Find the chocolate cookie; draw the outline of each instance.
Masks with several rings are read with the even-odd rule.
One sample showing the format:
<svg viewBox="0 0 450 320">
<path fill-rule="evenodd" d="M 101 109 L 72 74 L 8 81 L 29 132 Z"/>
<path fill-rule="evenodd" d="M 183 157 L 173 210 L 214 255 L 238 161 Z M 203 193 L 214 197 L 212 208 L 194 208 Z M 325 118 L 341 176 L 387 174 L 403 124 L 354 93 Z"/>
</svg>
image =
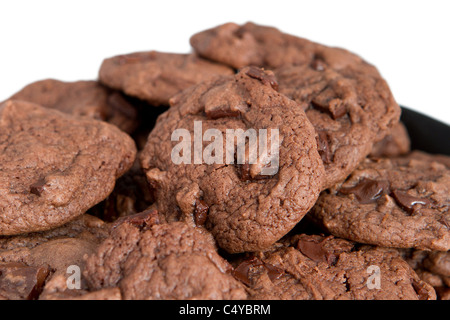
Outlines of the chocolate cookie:
<svg viewBox="0 0 450 320">
<path fill-rule="evenodd" d="M 382 139 L 399 119 L 400 109 L 393 97 L 387 84 L 382 78 L 376 68 L 369 64 L 359 57 L 343 49 L 327 47 L 307 40 L 283 33 L 274 28 L 248 23 L 242 26 L 230 23 L 200 33 L 191 37 L 191 43 L 197 53 L 212 60 L 228 64 L 236 68 L 251 65 L 273 69 L 279 86 L 279 91 L 300 104 L 317 132 L 319 149 L 326 171 L 325 188 L 345 179 L 371 151 L 374 143 Z"/>
<path fill-rule="evenodd" d="M 418 150 L 413 150 L 410 155 L 408 155 L 409 158 L 429 162 L 429 163 L 434 162 L 440 163 L 444 165 L 449 169 L 450 169 L 450 156 L 439 154 L 431 154 Z"/>
<path fill-rule="evenodd" d="M 259 253 L 250 259 L 244 261 L 234 269 L 234 275 L 249 287 L 250 299 L 263 300 L 271 299 L 284 300 L 389 300 L 429 300 L 436 299 L 436 294 L 432 287 L 420 279 L 414 271 L 400 256 L 397 250 L 366 246 L 359 247 L 351 242 L 331 236 L 307 235 L 302 234 L 289 238 L 289 244 L 268 252 Z"/>
<path fill-rule="evenodd" d="M 393 126 L 393 127 L 389 133 L 380 141 L 374 144 L 369 156 L 372 157 L 396 157 L 408 154 L 410 151 L 410 139 L 406 128 L 403 123 L 400 122 Z"/>
<path fill-rule="evenodd" d="M 88 254 L 93 254 L 101 241 L 107 237 L 108 233 L 106 225 L 100 220 L 88 215 L 84 215 L 61 227 L 48 231 L 16 236 L 0 236 L 0 296 L 7 299 L 33 299 L 42 298 L 41 293 L 55 277 L 62 277 L 66 286 L 68 276 L 67 271 L 70 266 L 76 266 L 83 270 L 84 266 L 83 257 Z M 73 295 L 79 294 L 78 290 L 74 290 Z"/>
<path fill-rule="evenodd" d="M 22 100 L 38 104 L 45 107 L 55 109 L 65 113 L 81 116 L 87 116 L 99 120 L 106 121 L 117 126 L 124 131 L 129 133 L 134 131 L 138 125 L 137 112 L 136 108 L 128 101 L 126 97 L 119 92 L 111 90 L 94 81 L 88 81 L 66 82 L 50 79 L 46 79 L 29 84 L 10 98 L 16 100 Z"/>
<path fill-rule="evenodd" d="M 413 250 L 410 249 L 406 250 L 400 250 L 403 257 L 416 272 L 422 280 L 434 287 L 440 300 L 450 300 L 450 252 L 427 251 L 421 250 Z"/>
<path fill-rule="evenodd" d="M 87 118 L 77 117 L 24 101 L 10 100 L 0 105 L 0 235 L 10 235 L 47 230 L 62 225 L 84 213 L 90 208 L 104 199 L 112 192 L 116 180 L 132 166 L 136 153 L 136 147 L 131 138 L 116 127 L 107 123 Z"/>
<path fill-rule="evenodd" d="M 450 171 L 443 165 L 437 162 L 420 161 L 410 157 L 372 160 L 366 159 L 352 174 L 348 180 L 321 194 L 311 213 L 314 218 L 331 233 L 337 236 L 363 243 L 400 248 L 413 248 L 446 251 L 450 249 L 450 210 Z"/>
<path fill-rule="evenodd" d="M 157 224 L 154 216 L 149 213 L 150 219 L 139 215 L 136 220 L 131 217 L 126 218 L 116 225 L 108 239 L 101 245 L 96 254 L 91 256 L 87 259 L 86 270 L 84 274 L 90 286 L 95 289 L 119 286 L 124 299 L 202 299 L 246 299 L 246 292 L 242 285 L 231 276 L 230 272 L 231 266 L 216 253 L 214 242 L 211 236 L 207 234 L 180 222 L 169 224 Z"/>
<path fill-rule="evenodd" d="M 107 86 L 114 89 L 120 90 L 131 96 L 139 98 L 157 106 L 160 105 L 168 105 L 171 97 L 183 90 L 202 81 L 208 80 L 220 75 L 229 75 L 233 74 L 233 70 L 225 66 L 202 59 L 192 54 L 184 54 L 166 53 L 154 51 L 148 52 L 140 52 L 117 56 L 110 58 L 104 60 L 100 69 L 99 76 L 100 81 Z"/>
<path fill-rule="evenodd" d="M 314 130 L 299 105 L 276 91 L 276 82 L 271 72 L 266 72 L 258 68 L 245 68 L 238 75 L 212 80 L 190 88 L 171 99 L 171 108 L 159 118 L 141 155 L 141 163 L 155 192 L 157 206 L 168 222 L 181 220 L 191 224 L 202 225 L 212 232 L 220 247 L 231 253 L 260 250 L 268 247 L 287 233 L 299 221 L 315 202 L 323 184 L 324 169 L 318 153 Z M 186 142 L 200 139 L 191 156 L 191 145 L 180 153 L 178 139 L 171 138 L 176 129 L 181 130 L 186 137 L 181 138 Z M 241 134 L 241 147 L 245 145 L 246 150 L 235 148 L 239 141 L 234 136 L 238 131 L 259 134 L 252 142 Z M 264 151 L 251 161 L 249 149 L 262 142 L 258 149 Z M 212 137 L 202 140 L 203 134 L 198 135 L 199 129 L 206 134 L 213 133 L 216 144 L 211 148 Z M 279 141 L 278 150 L 268 151 L 277 143 L 272 137 L 278 132 Z M 204 159 L 196 159 L 195 149 L 200 147 Z M 262 129 L 266 129 L 266 145 Z M 181 153 L 187 157 L 178 161 Z M 269 166 L 276 170 L 268 172 Z"/>
</svg>

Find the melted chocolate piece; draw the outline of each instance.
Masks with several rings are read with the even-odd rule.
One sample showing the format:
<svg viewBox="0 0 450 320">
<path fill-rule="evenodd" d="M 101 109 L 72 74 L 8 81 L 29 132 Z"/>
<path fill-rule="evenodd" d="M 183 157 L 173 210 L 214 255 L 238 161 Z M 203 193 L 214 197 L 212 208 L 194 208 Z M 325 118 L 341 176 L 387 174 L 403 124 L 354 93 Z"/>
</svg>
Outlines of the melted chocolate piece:
<svg viewBox="0 0 450 320">
<path fill-rule="evenodd" d="M 246 74 L 252 78 L 260 80 L 264 85 L 270 85 L 273 89 L 278 91 L 278 83 L 275 76 L 272 72 L 268 71 L 264 71 L 264 70 L 257 67 L 251 66 L 246 73 Z"/>
<path fill-rule="evenodd" d="M 325 164 L 330 164 L 332 161 L 332 156 L 329 144 L 328 134 L 323 131 L 318 131 L 318 135 L 316 138 L 318 149 L 319 155 L 321 156 L 322 160 Z"/>
<path fill-rule="evenodd" d="M 45 281 L 50 271 L 47 267 L 34 267 L 28 266 L 22 263 L 7 263 L 5 264 L 0 264 L 0 296 L 13 300 L 34 300 L 38 298 L 41 292 Z"/>
<path fill-rule="evenodd" d="M 429 200 L 425 198 L 421 198 L 409 195 L 405 191 L 397 190 L 392 191 L 392 195 L 395 200 L 400 207 L 411 214 L 413 211 L 414 205 L 419 204 L 426 205 L 431 204 Z"/>
<path fill-rule="evenodd" d="M 128 223 L 138 228 L 142 231 L 148 230 L 152 226 L 160 223 L 159 218 L 158 211 L 154 209 L 148 209 L 143 212 L 128 216 L 120 218 L 114 223 L 112 227 L 116 228 L 124 223 Z"/>
<path fill-rule="evenodd" d="M 196 224 L 200 226 L 205 224 L 208 216 L 209 207 L 206 203 L 206 202 L 202 200 L 197 200 L 199 201 L 196 201 L 194 212 L 194 220 Z"/>
<path fill-rule="evenodd" d="M 387 194 L 389 190 L 389 183 L 383 180 L 379 181 L 364 178 L 363 180 L 353 187 L 340 189 L 339 192 L 346 195 L 350 194 L 354 194 L 356 198 L 360 203 L 365 204 L 376 202 L 383 194 Z"/>
<path fill-rule="evenodd" d="M 334 264 L 337 258 L 335 254 L 326 250 L 323 245 L 327 238 L 325 238 L 321 241 L 317 241 L 316 239 L 299 239 L 297 245 L 297 249 L 303 254 L 312 260 L 318 263 L 323 262 L 330 264 Z"/>
<path fill-rule="evenodd" d="M 30 193 L 32 193 L 38 196 L 41 196 L 42 193 L 45 189 L 45 183 L 46 185 L 45 179 L 40 179 L 40 180 L 30 186 Z"/>
<path fill-rule="evenodd" d="M 268 276 L 271 281 L 278 279 L 284 272 L 283 270 L 271 264 L 265 263 L 258 258 L 257 257 L 253 257 L 242 262 L 238 267 L 234 269 L 232 273 L 235 278 L 239 280 L 245 284 L 249 286 L 251 285 L 250 273 L 254 271 L 258 268 L 260 268 L 264 271 L 266 271 Z"/>
<path fill-rule="evenodd" d="M 342 102 L 342 100 L 336 97 L 334 91 L 330 89 L 326 89 L 314 98 L 311 102 L 314 107 L 322 111 L 330 114 L 334 120 L 338 119 L 344 116 L 347 112 L 346 106 Z"/>
<path fill-rule="evenodd" d="M 205 113 L 206 117 L 213 120 L 215 119 L 227 117 L 237 117 L 241 114 L 239 113 L 241 112 L 232 110 L 227 106 L 222 106 L 211 110 L 206 110 Z"/>
</svg>

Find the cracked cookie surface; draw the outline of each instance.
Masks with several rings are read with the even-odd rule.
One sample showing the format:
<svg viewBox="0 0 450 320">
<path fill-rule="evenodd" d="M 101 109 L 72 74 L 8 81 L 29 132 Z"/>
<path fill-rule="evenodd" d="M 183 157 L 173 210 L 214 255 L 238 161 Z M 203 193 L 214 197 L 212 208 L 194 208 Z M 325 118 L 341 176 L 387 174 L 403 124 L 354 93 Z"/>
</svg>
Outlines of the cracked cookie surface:
<svg viewBox="0 0 450 320">
<path fill-rule="evenodd" d="M 17 100 L 10 100 L 0 105 L 0 235 L 10 235 L 47 230 L 64 224 L 83 214 L 90 208 L 104 199 L 112 192 L 116 180 L 132 166 L 136 153 L 136 146 L 131 138 L 116 127 L 107 123 L 83 117 L 76 117 L 34 104 Z"/>
<path fill-rule="evenodd" d="M 185 221 L 191 224 L 202 225 L 212 233 L 221 247 L 230 252 L 254 251 L 266 248 L 286 234 L 302 218 L 315 202 L 323 184 L 324 169 L 318 153 L 314 130 L 299 105 L 276 91 L 277 85 L 272 73 L 256 68 L 246 68 L 233 77 L 225 77 L 192 87 L 173 98 L 171 108 L 159 118 L 142 153 L 141 163 L 154 190 L 158 209 L 168 221 Z M 170 157 L 177 142 L 170 139 L 175 129 L 186 129 L 189 135 L 195 134 L 195 121 L 201 122 L 203 132 L 213 129 L 227 139 L 227 130 L 254 130 L 267 129 L 268 140 L 273 128 L 279 131 L 279 162 L 278 171 L 269 175 L 260 174 L 272 155 L 268 152 L 251 165 L 247 157 L 244 164 L 228 163 L 224 158 L 210 164 L 204 163 L 175 164 Z M 200 141 L 202 150 L 208 150 L 211 141 Z M 217 150 L 227 154 L 226 141 Z M 237 151 L 236 140 L 231 140 L 235 157 Z"/>
</svg>

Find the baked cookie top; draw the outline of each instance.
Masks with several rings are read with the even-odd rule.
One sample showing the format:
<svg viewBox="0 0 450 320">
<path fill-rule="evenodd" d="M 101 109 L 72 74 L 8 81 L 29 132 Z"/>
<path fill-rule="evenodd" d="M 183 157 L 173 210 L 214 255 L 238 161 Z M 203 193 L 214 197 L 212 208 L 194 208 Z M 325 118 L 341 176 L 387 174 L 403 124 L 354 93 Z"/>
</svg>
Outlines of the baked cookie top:
<svg viewBox="0 0 450 320">
<path fill-rule="evenodd" d="M 202 299 L 245 299 L 247 295 L 243 286 L 230 275 L 231 266 L 217 254 L 213 238 L 209 234 L 180 222 L 168 224 L 158 224 L 157 220 L 148 213 L 149 219 L 141 215 L 136 218 L 131 216 L 122 220 L 113 227 L 110 237 L 105 240 L 94 255 L 88 257 L 84 274 L 91 288 L 98 289 L 118 286 L 121 290 L 124 299 Z"/>
<path fill-rule="evenodd" d="M 47 230 L 64 224 L 85 212 L 90 208 L 104 199 L 112 192 L 116 180 L 132 166 L 136 153 L 136 148 L 133 140 L 116 127 L 107 123 L 84 117 L 77 117 L 27 102 L 16 100 L 10 100 L 0 105 L 0 235 L 10 235 Z"/>
<path fill-rule="evenodd" d="M 401 158 L 381 159 L 371 160 L 366 158 L 344 183 L 337 185 L 328 191 L 323 192 L 311 212 L 313 217 L 332 234 L 348 239 L 363 243 L 400 248 L 413 248 L 446 251 L 450 249 L 450 210 L 450 171 L 443 165 L 437 162 L 433 162 L 417 160 L 413 157 L 409 156 Z"/>
<path fill-rule="evenodd" d="M 309 235 L 301 234 L 291 238 L 284 244 L 267 252 L 262 252 L 240 263 L 233 271 L 235 276 L 248 286 L 251 299 L 262 300 L 272 299 L 283 300 L 379 300 L 429 300 L 436 299 L 435 291 L 430 285 L 421 280 L 411 267 L 401 258 L 397 250 L 370 246 L 359 246 L 349 241 L 331 236 Z"/>
<path fill-rule="evenodd" d="M 202 59 L 193 54 L 186 54 L 166 53 L 155 51 L 139 52 L 112 57 L 104 60 L 99 71 L 99 78 L 102 83 L 111 88 L 120 90 L 131 96 L 139 98 L 148 102 L 153 105 L 168 105 L 171 97 L 183 90 L 202 81 L 208 80 L 219 75 L 231 75 L 234 73 L 232 69 L 223 65 Z"/>
<path fill-rule="evenodd" d="M 315 202 L 323 184 L 324 167 L 318 153 L 314 129 L 297 103 L 276 91 L 277 85 L 272 73 L 253 67 L 243 69 L 238 75 L 209 81 L 185 90 L 171 100 L 171 108 L 159 118 L 141 155 L 141 163 L 149 181 L 155 190 L 158 209 L 165 216 L 167 221 L 185 221 L 192 224 L 203 225 L 211 231 L 220 246 L 231 253 L 260 250 L 268 247 L 287 233 L 302 218 Z M 192 155 L 190 146 L 184 152 L 190 162 L 174 163 L 172 155 L 181 153 L 176 148 L 180 140 L 170 141 L 176 129 L 184 130 L 186 142 L 200 130 L 206 134 L 211 133 L 218 136 L 201 139 L 198 145 L 203 155 L 212 155 L 196 163 L 194 145 Z M 258 140 L 241 139 L 247 153 L 239 160 L 238 141 L 229 132 L 244 132 L 259 133 Z M 266 130 L 267 143 L 257 148 L 263 152 L 250 162 L 249 150 L 265 139 L 261 129 Z M 270 137 L 278 132 L 278 150 L 272 150 L 277 140 Z M 263 171 L 269 166 L 276 169 L 272 172 Z M 211 140 L 216 141 L 215 148 L 211 148 Z M 224 158 L 230 154 L 231 162 Z M 231 148 L 226 148 L 229 141 Z"/>
<path fill-rule="evenodd" d="M 15 94 L 9 99 L 16 100 L 22 100 L 38 104 L 45 107 L 55 109 L 65 113 L 81 116 L 85 116 L 99 120 L 103 120 L 115 125 L 124 131 L 130 133 L 136 129 L 138 122 L 136 108 L 119 92 L 111 90 L 95 81 L 85 81 L 67 82 L 51 79 L 46 79 L 31 83 Z"/>
<path fill-rule="evenodd" d="M 280 92 L 299 103 L 306 113 L 318 134 L 319 151 L 325 166 L 326 172 L 325 188 L 345 179 L 370 152 L 374 143 L 382 139 L 398 121 L 400 116 L 400 109 L 393 97 L 388 86 L 375 67 L 366 62 L 358 56 L 344 49 L 329 47 L 284 33 L 275 28 L 249 23 L 240 26 L 232 22 L 196 34 L 191 39 L 191 43 L 198 55 L 238 68 L 250 65 L 271 69 L 275 73 Z"/>
</svg>

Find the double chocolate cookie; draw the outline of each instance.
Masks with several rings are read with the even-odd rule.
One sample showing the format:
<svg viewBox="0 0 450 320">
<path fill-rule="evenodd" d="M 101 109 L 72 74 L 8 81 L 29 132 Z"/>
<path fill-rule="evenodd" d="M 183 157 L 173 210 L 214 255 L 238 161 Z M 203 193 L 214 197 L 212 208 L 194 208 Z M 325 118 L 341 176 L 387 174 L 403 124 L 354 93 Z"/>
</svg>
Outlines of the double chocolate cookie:
<svg viewBox="0 0 450 320">
<path fill-rule="evenodd" d="M 435 291 L 430 285 L 420 279 L 414 271 L 401 257 L 397 250 L 366 246 L 359 246 L 349 241 L 331 236 L 309 235 L 302 234 L 291 238 L 284 244 L 267 252 L 258 253 L 253 257 L 240 263 L 234 270 L 234 275 L 249 287 L 250 298 L 258 300 L 276 299 L 281 300 L 388 300 L 431 300 L 436 299 Z"/>
<path fill-rule="evenodd" d="M 392 95 L 388 86 L 377 70 L 358 56 L 339 48 L 332 48 L 284 33 L 274 28 L 248 23 L 241 26 L 229 23 L 196 34 L 191 39 L 191 43 L 198 55 L 238 68 L 250 65 L 273 69 L 279 86 L 279 91 L 300 104 L 317 132 L 319 149 L 326 171 L 325 188 L 345 179 L 371 151 L 374 143 L 382 139 L 399 120 L 400 110 Z"/>
<path fill-rule="evenodd" d="M 148 52 L 140 52 L 117 56 L 110 58 L 104 60 L 99 73 L 99 78 L 102 83 L 111 88 L 123 91 L 128 95 L 144 100 L 153 105 L 168 105 L 171 97 L 183 90 L 197 83 L 222 75 L 230 75 L 234 73 L 232 69 L 225 66 L 202 59 L 192 54 L 184 54 L 166 53 L 154 51 Z"/>
<path fill-rule="evenodd" d="M 231 266 L 217 254 L 213 238 L 208 234 L 180 222 L 168 224 L 158 224 L 157 211 L 124 218 L 114 226 L 110 236 L 101 245 L 95 255 L 90 256 L 87 260 L 84 275 L 89 285 L 95 289 L 100 289 L 119 286 L 124 299 L 150 299 L 154 300 L 167 299 L 245 299 L 247 294 L 243 286 L 230 274 Z"/>
<path fill-rule="evenodd" d="M 277 85 L 273 73 L 254 67 L 242 69 L 237 75 L 204 82 L 188 89 L 171 99 L 171 108 L 159 118 L 141 155 L 141 163 L 155 192 L 157 207 L 167 221 L 184 221 L 190 224 L 202 225 L 213 234 L 220 247 L 232 253 L 265 249 L 283 236 L 298 223 L 315 202 L 323 185 L 324 168 L 318 152 L 314 129 L 300 106 L 277 91 Z M 261 152 L 251 161 L 250 150 L 257 146 Z M 183 135 L 174 137 L 178 132 Z M 264 129 L 267 137 L 264 141 Z"/>
<path fill-rule="evenodd" d="M 450 170 L 440 163 L 417 160 L 412 156 L 402 158 L 380 159 L 373 160 L 367 159 L 352 173 L 348 180 L 321 194 L 311 213 L 313 218 L 332 234 L 341 237 L 363 243 L 400 248 L 413 248 L 446 251 L 450 249 L 450 196 Z"/>
<path fill-rule="evenodd" d="M 45 107 L 55 109 L 65 113 L 80 116 L 85 116 L 99 120 L 103 120 L 115 125 L 124 131 L 129 133 L 134 131 L 138 124 L 137 110 L 124 95 L 117 91 L 110 90 L 99 83 L 95 81 L 87 81 L 65 82 L 52 79 L 46 79 L 29 84 L 10 98 L 16 100 L 22 100 L 38 104 Z"/>
<path fill-rule="evenodd" d="M 100 220 L 88 215 L 82 216 L 63 226 L 47 231 L 15 236 L 0 236 L 0 298 L 11 299 L 43 299 L 42 293 L 53 286 L 54 281 L 60 282 L 64 281 L 67 292 L 71 292 L 71 298 L 82 294 L 79 289 L 68 290 L 67 285 L 68 279 L 72 266 L 84 270 L 84 257 L 94 253 L 101 242 L 108 234 L 107 225 Z"/>
<path fill-rule="evenodd" d="M 27 102 L 16 100 L 10 100 L 0 105 L 0 235 L 11 235 L 46 230 L 57 227 L 76 218 L 104 199 L 112 192 L 116 180 L 132 166 L 136 154 L 136 148 L 132 139 L 116 127 L 107 123 L 84 117 L 77 117 Z"/>
</svg>

